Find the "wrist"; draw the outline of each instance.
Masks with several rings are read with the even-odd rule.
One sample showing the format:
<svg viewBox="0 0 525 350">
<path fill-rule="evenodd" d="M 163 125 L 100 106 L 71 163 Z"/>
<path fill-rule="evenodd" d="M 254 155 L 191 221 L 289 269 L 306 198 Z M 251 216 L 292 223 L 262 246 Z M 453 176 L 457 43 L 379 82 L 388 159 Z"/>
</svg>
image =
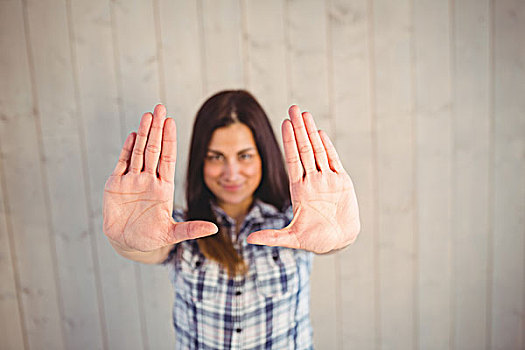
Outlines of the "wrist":
<svg viewBox="0 0 525 350">
<path fill-rule="evenodd" d="M 112 239 L 108 238 L 112 246 L 119 255 L 130 260 L 147 264 L 157 264 L 163 262 L 167 257 L 173 245 L 169 245 L 150 251 L 145 251 L 147 252 L 126 248 L 122 247 L 122 245 Z"/>
</svg>

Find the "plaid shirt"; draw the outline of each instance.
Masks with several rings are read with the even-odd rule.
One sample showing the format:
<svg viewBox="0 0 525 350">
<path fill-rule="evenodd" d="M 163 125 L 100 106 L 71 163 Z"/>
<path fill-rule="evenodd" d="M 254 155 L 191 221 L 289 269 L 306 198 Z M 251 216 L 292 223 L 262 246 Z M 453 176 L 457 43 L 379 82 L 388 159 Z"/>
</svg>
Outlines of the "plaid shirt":
<svg viewBox="0 0 525 350">
<path fill-rule="evenodd" d="M 274 207 L 259 200 L 255 200 L 250 212 L 246 215 L 234 247 L 249 265 L 249 270 L 246 276 L 238 276 L 229 279 L 227 272 L 215 262 L 207 259 L 199 252 L 197 243 L 194 239 L 176 244 L 164 264 L 168 267 L 170 278 L 175 290 L 175 300 L 173 310 L 173 321 L 176 333 L 176 349 L 313 349 L 312 332 L 309 314 L 309 279 L 313 256 L 310 252 L 280 247 L 261 246 L 248 244 L 245 240 L 249 233 L 262 229 L 283 228 L 290 222 L 293 216 L 291 207 L 284 213 L 280 212 Z M 235 222 L 218 207 L 213 205 L 218 224 L 229 229 L 234 238 Z M 174 210 L 175 221 L 184 221 L 183 211 Z"/>
</svg>

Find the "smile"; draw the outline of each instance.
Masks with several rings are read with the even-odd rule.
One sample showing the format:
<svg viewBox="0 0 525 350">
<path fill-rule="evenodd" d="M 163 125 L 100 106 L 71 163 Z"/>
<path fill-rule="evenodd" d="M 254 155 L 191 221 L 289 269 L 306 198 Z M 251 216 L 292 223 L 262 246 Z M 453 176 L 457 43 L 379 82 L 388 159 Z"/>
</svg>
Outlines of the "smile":
<svg viewBox="0 0 525 350">
<path fill-rule="evenodd" d="M 226 185 L 222 184 L 221 187 L 228 191 L 235 191 L 239 190 L 242 186 L 242 184 L 232 185 Z"/>
</svg>

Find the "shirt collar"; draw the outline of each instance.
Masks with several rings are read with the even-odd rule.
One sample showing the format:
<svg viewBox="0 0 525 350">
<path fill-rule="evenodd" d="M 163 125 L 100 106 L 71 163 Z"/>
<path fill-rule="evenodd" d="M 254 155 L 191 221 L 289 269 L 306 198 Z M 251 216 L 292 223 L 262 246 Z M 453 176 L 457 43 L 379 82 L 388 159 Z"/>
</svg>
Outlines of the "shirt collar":
<svg viewBox="0 0 525 350">
<path fill-rule="evenodd" d="M 263 202 L 259 199 L 255 198 L 250 209 L 249 210 L 244 219 L 244 223 L 252 222 L 253 223 L 264 223 L 265 217 L 278 214 L 279 212 L 274 206 Z M 220 224 L 231 226 L 235 225 L 235 220 L 226 214 L 214 201 L 210 201 L 212 211 L 213 211 L 218 222 Z"/>
</svg>

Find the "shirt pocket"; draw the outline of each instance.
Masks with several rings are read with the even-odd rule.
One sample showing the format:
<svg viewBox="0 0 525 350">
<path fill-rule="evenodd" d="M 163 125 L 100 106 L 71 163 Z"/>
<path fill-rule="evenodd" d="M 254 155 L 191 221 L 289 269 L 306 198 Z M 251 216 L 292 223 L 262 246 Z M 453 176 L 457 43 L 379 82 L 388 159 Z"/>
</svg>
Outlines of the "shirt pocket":
<svg viewBox="0 0 525 350">
<path fill-rule="evenodd" d="M 297 291 L 298 285 L 297 263 L 292 250 L 287 248 L 274 248 L 270 249 L 264 249 L 256 254 L 255 258 L 256 284 L 258 294 L 265 297 L 278 298 L 287 296 Z"/>
<path fill-rule="evenodd" d="M 185 291 L 191 298 L 192 301 L 196 302 L 200 302 L 208 300 L 215 300 L 217 296 L 219 277 L 219 272 L 220 272 L 218 264 L 205 258 L 201 253 L 193 254 L 188 250 L 182 250 L 180 262 L 180 274 L 182 278 Z"/>
</svg>

